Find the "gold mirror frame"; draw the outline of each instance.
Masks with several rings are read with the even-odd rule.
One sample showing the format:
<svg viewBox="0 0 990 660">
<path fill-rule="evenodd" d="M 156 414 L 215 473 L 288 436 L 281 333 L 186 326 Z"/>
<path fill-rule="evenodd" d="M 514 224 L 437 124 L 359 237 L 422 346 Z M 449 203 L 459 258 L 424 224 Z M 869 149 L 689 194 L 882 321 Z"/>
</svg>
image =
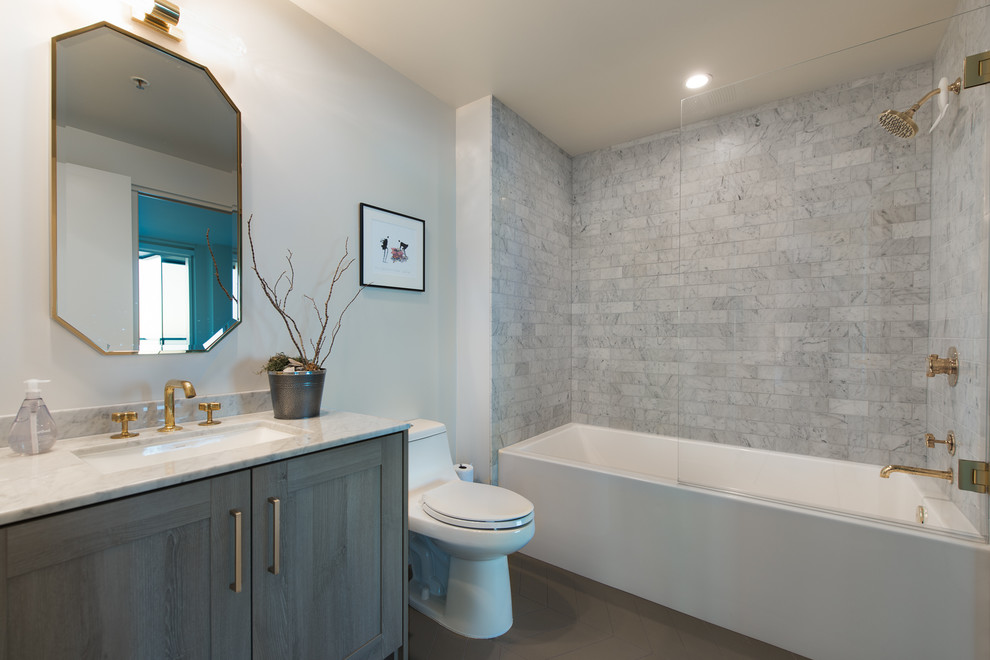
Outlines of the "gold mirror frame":
<svg viewBox="0 0 990 660">
<path fill-rule="evenodd" d="M 50 297 L 52 318 L 97 351 L 106 355 L 169 354 L 208 351 L 240 324 L 243 311 L 239 300 L 243 270 L 243 254 L 241 238 L 241 204 L 242 190 L 241 167 L 241 113 L 211 72 L 204 66 L 157 44 L 106 22 L 102 22 L 90 26 L 52 37 L 52 100 L 51 121 L 50 260 Z M 224 155 L 226 165 L 234 168 L 225 170 L 227 185 L 222 196 L 226 196 L 229 203 L 218 203 L 212 200 L 201 204 L 199 197 L 155 185 L 140 185 L 131 183 L 128 196 L 130 225 L 122 232 L 131 235 L 121 239 L 113 228 L 104 230 L 102 216 L 90 212 L 91 223 L 100 232 L 87 232 L 88 225 L 77 225 L 72 239 L 82 238 L 83 247 L 77 249 L 73 259 L 79 264 L 79 252 L 84 255 L 85 268 L 73 270 L 65 263 L 60 274 L 60 258 L 69 259 L 67 200 L 63 190 L 68 184 L 64 175 L 60 182 L 59 141 L 59 112 L 66 107 L 59 88 L 59 46 L 67 41 L 100 30 L 110 30 L 114 37 L 134 41 L 136 46 L 150 49 L 147 57 L 158 57 L 175 70 L 180 80 L 185 76 L 207 90 L 211 84 L 218 93 L 216 98 L 226 103 L 233 115 L 233 154 Z M 190 306 L 187 347 L 179 349 L 165 348 L 165 343 L 161 342 L 159 350 L 148 350 L 139 340 L 137 263 L 143 240 L 137 229 L 138 198 L 172 202 L 177 202 L 176 206 L 189 207 L 192 214 L 206 210 L 214 213 L 220 223 L 228 225 L 212 233 L 210 242 L 213 249 L 220 253 L 225 239 L 230 262 L 229 276 L 226 288 L 213 271 L 218 262 L 226 265 L 225 252 L 217 259 L 198 235 L 204 226 L 195 224 L 195 245 L 188 249 L 197 254 L 194 285 L 192 263 L 196 257 L 190 256 L 188 263 Z M 128 258 L 117 263 L 116 268 L 121 272 L 130 269 L 129 295 L 121 296 L 108 292 L 103 300 L 91 300 L 91 292 L 106 290 L 101 286 L 87 286 L 74 280 L 82 269 L 84 281 L 89 274 L 89 264 L 101 264 L 109 261 L 102 252 L 117 253 L 102 243 L 115 241 L 127 249 Z M 118 338 L 102 336 L 92 337 L 83 326 L 95 318 L 97 324 L 104 322 L 99 311 L 101 307 L 112 312 L 113 316 L 107 323 L 117 330 L 114 320 L 131 318 L 131 327 L 120 330 Z M 83 310 L 66 319 L 65 299 L 72 293 L 62 286 L 63 306 L 60 310 L 60 277 L 86 292 L 86 300 L 71 304 Z M 218 131 L 204 132 L 197 143 L 192 131 L 184 131 L 182 135 L 168 134 L 158 137 L 161 144 L 171 145 L 189 137 L 188 144 L 200 144 Z M 153 89 L 156 81 L 144 82 L 140 71 L 134 70 L 130 81 L 123 81 L 140 89 Z M 156 151 L 154 147 L 132 144 L 115 136 L 100 135 L 95 131 L 97 138 L 124 143 L 123 149 L 137 147 L 146 151 Z M 173 110 L 183 103 L 183 98 L 165 94 L 154 107 L 171 105 Z M 160 125 L 167 124 L 171 117 L 160 115 L 145 124 L 154 128 L 147 133 L 156 133 Z M 63 174 L 70 167 L 79 167 L 75 163 L 62 161 Z M 124 218 L 127 210 L 118 199 L 117 208 Z M 118 285 L 111 276 L 103 279 L 109 287 Z M 159 223 L 160 227 L 169 227 L 170 233 L 178 223 Z M 193 173 L 192 169 L 185 173 L 178 164 L 174 169 L 184 175 Z M 130 345 L 117 340 L 130 334 Z M 215 309 L 221 311 L 216 321 L 212 321 Z M 117 107 L 104 102 L 104 107 L 109 110 Z M 230 133 L 225 133 L 228 149 L 230 141 Z M 87 169 L 100 174 L 100 169 L 91 167 Z M 224 125 L 222 133 L 230 130 L 230 125 Z M 112 118 L 103 117 L 109 127 Z M 119 173 L 101 172 L 110 175 L 111 179 Z M 63 68 L 67 70 L 70 66 L 63 61 Z M 204 76 L 202 80 L 187 77 Z M 123 169 L 119 163 L 115 163 L 116 169 Z M 129 289 L 125 283 L 119 290 Z M 188 93 L 193 94 L 202 91 L 198 89 Z M 220 114 L 227 114 L 226 109 L 221 109 Z M 125 173 L 122 178 L 127 179 L 130 173 Z M 205 278 L 208 264 L 208 283 Z M 193 341 L 200 348 L 192 348 Z M 62 242 L 62 255 L 58 248 Z M 231 182 L 237 190 L 231 190 Z M 209 317 L 209 321 L 199 317 Z"/>
</svg>

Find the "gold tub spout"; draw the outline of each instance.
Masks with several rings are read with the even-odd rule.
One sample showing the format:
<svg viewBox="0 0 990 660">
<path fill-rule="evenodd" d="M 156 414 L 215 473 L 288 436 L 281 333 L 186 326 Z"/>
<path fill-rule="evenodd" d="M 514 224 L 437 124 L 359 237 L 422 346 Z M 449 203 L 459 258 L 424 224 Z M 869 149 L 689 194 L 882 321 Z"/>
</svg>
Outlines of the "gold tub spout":
<svg viewBox="0 0 990 660">
<path fill-rule="evenodd" d="M 954 481 L 954 474 L 952 469 L 944 470 L 939 470 L 901 465 L 887 465 L 881 469 L 880 474 L 881 478 L 889 478 L 890 474 L 896 472 L 901 472 L 914 475 L 930 477 L 948 480 L 950 482 Z"/>
</svg>

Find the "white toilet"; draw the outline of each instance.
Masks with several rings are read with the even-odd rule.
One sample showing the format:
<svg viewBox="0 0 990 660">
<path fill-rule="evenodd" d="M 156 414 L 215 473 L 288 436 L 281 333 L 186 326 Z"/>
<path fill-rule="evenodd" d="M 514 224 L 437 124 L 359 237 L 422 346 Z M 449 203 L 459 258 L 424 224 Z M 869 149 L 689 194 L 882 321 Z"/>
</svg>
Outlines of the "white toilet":
<svg viewBox="0 0 990 660">
<path fill-rule="evenodd" d="M 460 480 L 451 461 L 446 429 L 442 423 L 418 419 L 410 421 L 409 438 L 409 561 L 412 568 L 410 605 L 454 632 L 470 638 L 493 638 L 507 632 L 513 623 L 507 555 L 520 549 L 532 539 L 535 530 L 533 503 L 512 491 L 494 486 Z"/>
</svg>

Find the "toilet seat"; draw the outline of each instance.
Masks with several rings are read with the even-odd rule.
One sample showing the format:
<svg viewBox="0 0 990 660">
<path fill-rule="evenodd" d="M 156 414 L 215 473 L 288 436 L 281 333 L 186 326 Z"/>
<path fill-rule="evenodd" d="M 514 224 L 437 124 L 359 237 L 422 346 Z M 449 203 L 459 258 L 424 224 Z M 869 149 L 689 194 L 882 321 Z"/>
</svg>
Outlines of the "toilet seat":
<svg viewBox="0 0 990 660">
<path fill-rule="evenodd" d="M 514 529 L 525 525 L 532 521 L 534 510 L 533 505 L 530 501 L 514 492 L 500 487 L 464 481 L 452 481 L 430 490 L 422 497 L 422 508 L 430 517 L 447 524 L 463 528 L 493 530 Z"/>
</svg>

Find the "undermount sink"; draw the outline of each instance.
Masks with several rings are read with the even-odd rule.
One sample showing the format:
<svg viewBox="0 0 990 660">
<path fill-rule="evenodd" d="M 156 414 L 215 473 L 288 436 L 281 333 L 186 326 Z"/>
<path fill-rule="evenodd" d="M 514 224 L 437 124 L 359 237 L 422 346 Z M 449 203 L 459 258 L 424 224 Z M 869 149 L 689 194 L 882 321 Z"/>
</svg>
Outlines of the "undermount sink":
<svg viewBox="0 0 990 660">
<path fill-rule="evenodd" d="M 78 450 L 73 453 L 103 473 L 111 473 L 181 460 L 265 443 L 301 435 L 303 431 L 296 428 L 262 421 L 228 426 L 219 426 L 208 430 L 202 429 L 181 431 L 168 435 L 146 430 L 139 437 L 113 444 Z"/>
</svg>

